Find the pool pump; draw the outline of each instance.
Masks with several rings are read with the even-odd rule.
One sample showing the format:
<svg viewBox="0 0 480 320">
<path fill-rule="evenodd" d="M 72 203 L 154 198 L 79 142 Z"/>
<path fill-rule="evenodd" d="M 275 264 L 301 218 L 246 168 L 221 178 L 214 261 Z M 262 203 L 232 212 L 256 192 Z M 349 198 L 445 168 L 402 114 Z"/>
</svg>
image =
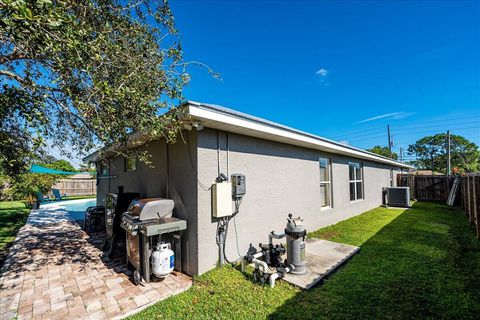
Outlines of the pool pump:
<svg viewBox="0 0 480 320">
<path fill-rule="evenodd" d="M 279 278 L 284 278 L 287 273 L 297 274 L 298 275 L 305 274 L 307 271 L 305 263 L 305 245 L 306 231 L 303 225 L 303 220 L 299 217 L 295 218 L 289 213 L 286 227 L 284 233 L 278 234 L 273 231 L 269 235 L 269 243 L 265 244 L 259 243 L 259 250 L 251 244 L 247 252 L 242 261 L 242 270 L 244 273 L 246 263 L 253 263 L 255 267 L 253 274 L 254 281 L 264 284 L 268 281 L 272 289 L 275 284 L 275 280 Z M 273 245 L 273 239 L 282 239 L 287 237 L 287 247 L 280 244 Z M 282 256 L 287 255 L 287 259 L 282 262 Z M 273 274 L 269 272 L 270 268 L 274 270 Z"/>
</svg>

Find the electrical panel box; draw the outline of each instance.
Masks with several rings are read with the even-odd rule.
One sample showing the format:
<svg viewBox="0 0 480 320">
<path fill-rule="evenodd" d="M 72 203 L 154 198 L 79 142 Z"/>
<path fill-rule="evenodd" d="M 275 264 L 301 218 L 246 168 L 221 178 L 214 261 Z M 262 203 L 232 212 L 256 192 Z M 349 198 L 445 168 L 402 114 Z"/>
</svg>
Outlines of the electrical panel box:
<svg viewBox="0 0 480 320">
<path fill-rule="evenodd" d="M 243 197 L 246 193 L 246 179 L 245 175 L 241 174 L 233 174 L 231 175 L 232 189 L 232 197 L 235 198 L 239 198 Z"/>
<path fill-rule="evenodd" d="M 231 183 L 227 182 L 223 182 L 219 183 L 212 184 L 212 215 L 216 218 L 220 218 L 232 215 L 232 187 Z"/>
</svg>

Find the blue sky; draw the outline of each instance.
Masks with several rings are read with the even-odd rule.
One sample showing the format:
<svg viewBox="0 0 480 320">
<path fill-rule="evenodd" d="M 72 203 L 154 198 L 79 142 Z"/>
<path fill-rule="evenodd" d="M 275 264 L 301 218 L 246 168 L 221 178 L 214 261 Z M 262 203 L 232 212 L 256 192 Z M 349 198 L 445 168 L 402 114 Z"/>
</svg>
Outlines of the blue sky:
<svg viewBox="0 0 480 320">
<path fill-rule="evenodd" d="M 222 76 L 221 81 L 215 79 L 204 70 L 191 67 L 192 81 L 184 93 L 188 99 L 222 105 L 313 133 L 365 148 L 378 144 L 387 145 L 386 125 L 391 124 L 396 151 L 425 135 L 451 130 L 455 134 L 461 134 L 480 145 L 480 2 L 390 1 L 290 1 L 195 1 L 171 0 L 170 4 L 182 37 L 186 60 L 195 60 L 207 64 Z"/>
<path fill-rule="evenodd" d="M 179 28 L 182 33 L 186 59 L 204 62 L 221 74 L 223 81 L 215 80 L 203 70 L 191 70 L 193 79 L 185 94 L 189 99 L 223 105 L 327 137 L 333 137 L 364 148 L 377 144 L 386 145 L 386 125 L 390 123 L 397 147 L 406 146 L 424 135 L 451 129 L 452 133 L 463 134 L 480 145 L 480 2 L 390 1 L 354 2 L 338 1 L 172 1 L 171 5 Z M 369 121 L 359 121 L 387 114 L 391 115 Z"/>
</svg>

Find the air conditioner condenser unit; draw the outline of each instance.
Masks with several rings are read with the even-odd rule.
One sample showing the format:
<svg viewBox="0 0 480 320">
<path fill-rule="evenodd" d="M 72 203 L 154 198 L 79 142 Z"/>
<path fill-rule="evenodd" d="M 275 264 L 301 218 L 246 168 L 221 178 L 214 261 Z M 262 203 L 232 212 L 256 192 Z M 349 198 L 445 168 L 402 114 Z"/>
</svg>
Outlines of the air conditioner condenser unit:
<svg viewBox="0 0 480 320">
<path fill-rule="evenodd" d="M 410 191 L 409 187 L 388 187 L 387 190 L 387 202 L 389 206 L 400 207 L 411 207 L 410 200 Z"/>
</svg>

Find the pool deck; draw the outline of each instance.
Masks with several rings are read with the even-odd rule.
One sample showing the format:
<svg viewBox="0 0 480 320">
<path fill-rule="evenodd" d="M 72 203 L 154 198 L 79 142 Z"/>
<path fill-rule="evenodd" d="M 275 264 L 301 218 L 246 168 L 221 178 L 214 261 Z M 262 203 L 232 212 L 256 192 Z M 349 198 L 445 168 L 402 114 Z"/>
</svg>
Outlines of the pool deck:
<svg viewBox="0 0 480 320">
<path fill-rule="evenodd" d="M 144 283 L 136 287 L 131 280 L 131 271 L 126 268 L 125 257 L 120 256 L 112 260 L 103 255 L 101 248 L 105 237 L 103 233 L 86 234 L 59 203 L 45 206 L 38 210 L 32 210 L 26 225 L 20 229 L 14 244 L 0 272 L 0 319 L 117 319 L 135 313 L 155 303 L 189 288 L 192 283 L 191 278 L 181 273 L 172 274 L 160 282 Z"/>
</svg>

